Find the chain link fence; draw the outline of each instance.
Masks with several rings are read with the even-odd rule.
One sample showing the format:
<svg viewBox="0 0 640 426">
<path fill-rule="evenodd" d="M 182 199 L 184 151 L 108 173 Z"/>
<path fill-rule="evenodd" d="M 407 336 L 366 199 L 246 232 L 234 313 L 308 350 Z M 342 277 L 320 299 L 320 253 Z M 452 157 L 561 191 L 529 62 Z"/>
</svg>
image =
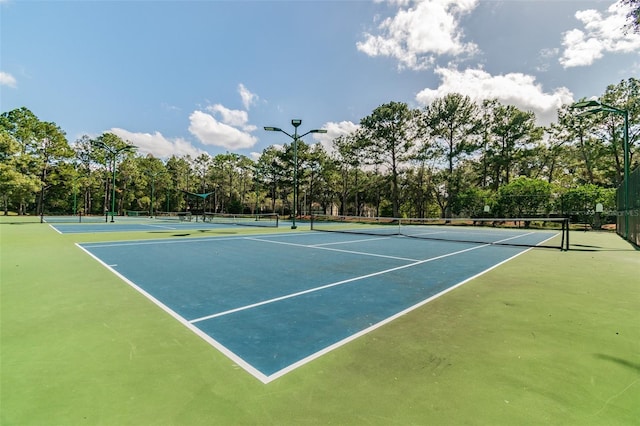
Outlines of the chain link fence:
<svg viewBox="0 0 640 426">
<path fill-rule="evenodd" d="M 625 204 L 625 186 L 623 182 L 617 189 L 617 208 L 618 212 L 617 221 L 617 233 L 621 236 L 637 246 L 640 246 L 640 167 L 638 167 L 629 175 L 628 188 L 628 199 Z"/>
</svg>

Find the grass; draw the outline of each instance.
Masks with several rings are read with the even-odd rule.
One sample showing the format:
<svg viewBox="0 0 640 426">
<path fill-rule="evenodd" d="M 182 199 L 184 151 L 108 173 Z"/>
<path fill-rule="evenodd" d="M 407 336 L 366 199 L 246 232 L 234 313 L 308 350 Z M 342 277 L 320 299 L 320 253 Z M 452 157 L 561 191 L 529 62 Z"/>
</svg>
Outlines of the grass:
<svg viewBox="0 0 640 426">
<path fill-rule="evenodd" d="M 329 424 L 406 425 L 417 424 L 448 425 L 479 424 L 504 425 L 633 425 L 640 419 L 640 253 L 613 233 L 571 232 L 571 251 L 535 249 L 489 272 L 417 310 L 264 386 L 76 247 L 74 242 L 168 237 L 172 235 L 143 233 L 60 235 L 41 223 L 23 223 L 14 217 L 0 219 L 0 298 L 1 317 L 0 424 L 5 425 L 302 425 Z"/>
</svg>

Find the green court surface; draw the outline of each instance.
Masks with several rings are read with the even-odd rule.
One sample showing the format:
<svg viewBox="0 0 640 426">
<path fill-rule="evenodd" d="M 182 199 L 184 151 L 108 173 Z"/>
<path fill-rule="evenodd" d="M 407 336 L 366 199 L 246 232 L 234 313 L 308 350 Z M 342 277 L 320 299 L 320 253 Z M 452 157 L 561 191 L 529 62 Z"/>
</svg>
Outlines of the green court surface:
<svg viewBox="0 0 640 426">
<path fill-rule="evenodd" d="M 359 425 L 543 425 L 637 425 L 640 412 L 640 252 L 613 233 L 571 231 L 571 250 L 532 249 L 456 289 L 266 385 L 249 374 L 78 248 L 74 243 L 124 240 L 213 236 L 215 232 L 181 231 L 179 236 L 170 233 L 133 232 L 60 235 L 45 224 L 23 223 L 16 217 L 0 217 L 0 369 L 0 425 L 272 425 L 330 424 Z M 305 232 L 303 225 L 296 231 L 281 229 L 270 232 Z"/>
</svg>

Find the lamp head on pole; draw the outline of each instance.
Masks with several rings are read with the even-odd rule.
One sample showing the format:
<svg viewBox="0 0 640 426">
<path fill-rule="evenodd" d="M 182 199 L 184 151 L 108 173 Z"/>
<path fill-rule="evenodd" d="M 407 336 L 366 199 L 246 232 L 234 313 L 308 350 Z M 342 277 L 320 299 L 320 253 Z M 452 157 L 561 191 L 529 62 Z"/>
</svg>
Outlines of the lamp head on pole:
<svg viewBox="0 0 640 426">
<path fill-rule="evenodd" d="M 579 116 L 591 114 L 601 112 L 608 112 L 622 115 L 627 113 L 626 110 L 621 109 L 610 105 L 605 104 L 596 99 L 592 99 L 588 100 L 582 101 L 572 104 L 569 109 L 583 109 L 588 108 L 583 112 L 579 114 Z"/>
<path fill-rule="evenodd" d="M 587 101 L 582 101 L 575 103 L 569 107 L 572 109 L 581 109 L 589 107 L 600 107 L 601 105 L 600 101 L 594 100 L 585 100 Z"/>
<path fill-rule="evenodd" d="M 295 128 L 299 127 L 301 125 L 302 121 L 301 119 L 293 119 L 292 118 L 291 123 L 294 127 Z"/>
</svg>

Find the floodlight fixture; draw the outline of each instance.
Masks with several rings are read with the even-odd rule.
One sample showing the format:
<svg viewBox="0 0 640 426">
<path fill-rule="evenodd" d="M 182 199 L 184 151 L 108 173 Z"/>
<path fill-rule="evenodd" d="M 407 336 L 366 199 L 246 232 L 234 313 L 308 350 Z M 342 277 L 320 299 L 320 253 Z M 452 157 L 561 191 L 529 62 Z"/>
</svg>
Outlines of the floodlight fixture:
<svg viewBox="0 0 640 426">
<path fill-rule="evenodd" d="M 589 100 L 585 101 L 582 101 L 575 103 L 569 107 L 572 109 L 580 109 L 588 107 L 596 107 L 601 105 L 600 101 L 594 100 Z"/>
<path fill-rule="evenodd" d="M 291 123 L 294 127 L 294 134 L 292 135 L 277 127 L 267 126 L 263 127 L 265 131 L 278 131 L 285 134 L 293 139 L 294 157 L 294 187 L 293 194 L 294 198 L 293 203 L 293 207 L 292 224 L 291 229 L 296 229 L 297 204 L 298 200 L 297 188 L 298 186 L 297 171 L 298 167 L 297 152 L 297 141 L 309 133 L 327 133 L 327 129 L 313 129 L 301 135 L 298 135 L 297 130 L 302 123 L 302 119 L 292 119 Z"/>
</svg>

